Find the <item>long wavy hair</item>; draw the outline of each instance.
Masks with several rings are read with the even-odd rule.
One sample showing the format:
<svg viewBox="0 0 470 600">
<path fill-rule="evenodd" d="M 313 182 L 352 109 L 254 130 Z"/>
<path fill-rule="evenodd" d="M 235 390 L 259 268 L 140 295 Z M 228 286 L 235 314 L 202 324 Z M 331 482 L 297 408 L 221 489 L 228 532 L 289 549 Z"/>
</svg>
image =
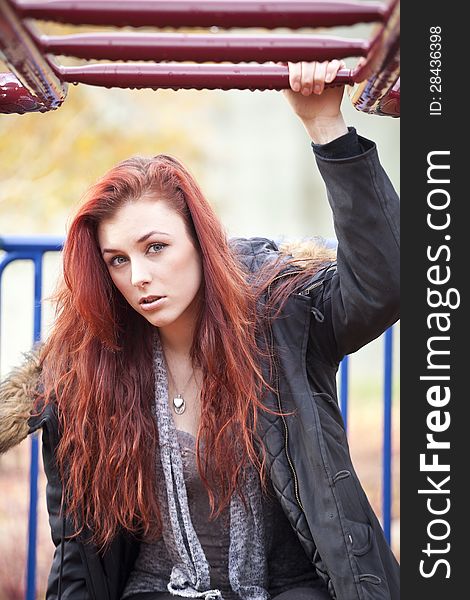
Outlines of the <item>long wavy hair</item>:
<svg viewBox="0 0 470 600">
<path fill-rule="evenodd" d="M 62 481 L 67 515 L 71 517 L 77 534 L 85 527 L 91 530 L 93 542 L 103 549 L 120 528 L 152 539 L 161 536 L 161 515 L 156 499 L 155 461 L 158 447 L 158 433 L 154 416 L 153 326 L 129 306 L 113 283 L 99 249 L 97 233 L 99 224 L 113 216 L 124 204 L 151 195 L 158 201 L 163 200 L 182 216 L 202 259 L 203 275 L 203 299 L 191 351 L 192 361 L 202 369 L 201 416 L 197 440 L 198 471 L 210 498 L 211 518 L 216 518 L 229 503 L 233 493 L 243 494 L 245 469 L 250 463 L 258 469 L 262 486 L 266 490 L 265 452 L 256 432 L 259 409 L 271 412 L 261 401 L 270 384 L 263 378 L 262 361 L 269 358 L 269 351 L 261 350 L 257 337 L 261 329 L 258 307 L 261 291 L 274 282 L 284 265 L 272 269 L 260 285 L 248 284 L 246 275 L 230 248 L 221 224 L 192 176 L 179 161 L 165 154 L 151 158 L 136 157 L 121 162 L 90 188 L 70 225 L 63 252 L 63 280 L 55 295 L 57 310 L 54 326 L 42 351 L 42 373 L 45 403 L 54 402 L 57 406 L 61 434 L 57 450 L 57 460 Z M 284 299 L 309 276 L 308 269 L 297 269 L 301 276 L 285 282 L 275 302 Z"/>
</svg>

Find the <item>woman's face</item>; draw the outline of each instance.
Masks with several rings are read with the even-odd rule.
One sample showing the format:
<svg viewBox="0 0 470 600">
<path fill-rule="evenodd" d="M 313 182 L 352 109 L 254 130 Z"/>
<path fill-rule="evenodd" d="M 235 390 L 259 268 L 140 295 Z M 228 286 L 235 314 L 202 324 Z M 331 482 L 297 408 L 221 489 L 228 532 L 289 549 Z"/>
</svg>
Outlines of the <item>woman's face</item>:
<svg viewBox="0 0 470 600">
<path fill-rule="evenodd" d="M 185 331 L 194 324 L 198 308 L 198 295 L 202 280 L 202 265 L 200 256 L 186 228 L 184 219 L 164 200 L 156 200 L 146 196 L 136 201 L 125 204 L 109 219 L 102 222 L 98 228 L 98 239 L 102 255 L 114 283 L 129 304 L 153 325 L 164 330 L 168 328 Z"/>
</svg>

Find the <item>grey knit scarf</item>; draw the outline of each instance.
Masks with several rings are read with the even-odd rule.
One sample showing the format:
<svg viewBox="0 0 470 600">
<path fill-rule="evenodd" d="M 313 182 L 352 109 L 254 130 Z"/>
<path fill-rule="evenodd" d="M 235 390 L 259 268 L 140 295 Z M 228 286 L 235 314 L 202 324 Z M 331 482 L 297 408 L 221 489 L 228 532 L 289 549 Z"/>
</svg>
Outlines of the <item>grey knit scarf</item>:
<svg viewBox="0 0 470 600">
<path fill-rule="evenodd" d="M 173 564 L 168 591 L 175 596 L 211 600 L 224 599 L 219 589 L 210 589 L 210 567 L 191 521 L 183 472 L 183 465 L 174 422 L 169 408 L 167 371 L 163 350 L 157 333 L 155 341 L 154 359 L 155 379 L 155 411 L 159 435 L 160 455 L 157 459 L 157 482 L 165 481 L 165 486 L 158 485 L 159 500 L 163 517 L 163 538 Z M 229 582 L 233 590 L 243 600 L 269 600 L 267 589 L 267 565 L 261 491 L 258 473 L 254 467 L 250 467 L 246 484 L 245 495 L 247 499 L 248 511 L 237 494 L 232 495 L 230 510 Z"/>
</svg>

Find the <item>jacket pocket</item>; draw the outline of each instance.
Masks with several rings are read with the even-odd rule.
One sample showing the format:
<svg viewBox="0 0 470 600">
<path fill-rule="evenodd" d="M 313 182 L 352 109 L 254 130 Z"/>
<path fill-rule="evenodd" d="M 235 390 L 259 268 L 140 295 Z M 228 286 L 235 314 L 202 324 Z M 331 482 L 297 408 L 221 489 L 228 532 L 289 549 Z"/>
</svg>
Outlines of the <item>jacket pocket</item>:
<svg viewBox="0 0 470 600">
<path fill-rule="evenodd" d="M 345 529 L 347 538 L 353 554 L 357 557 L 363 556 L 371 550 L 373 543 L 373 533 L 371 525 L 367 523 L 356 522 L 345 519 Z"/>
<path fill-rule="evenodd" d="M 331 484 L 335 486 L 343 507 L 345 516 L 353 521 L 367 521 L 370 508 L 368 501 L 352 464 L 346 432 L 340 409 L 335 401 L 328 393 L 312 393 L 321 428 L 321 436 L 323 443 L 325 466 L 331 479 Z"/>
<path fill-rule="evenodd" d="M 313 399 L 316 406 L 322 432 L 324 437 L 331 437 L 339 444 L 347 444 L 345 428 L 341 413 L 337 404 L 330 395 L 324 392 L 319 393 L 313 392 Z"/>
<path fill-rule="evenodd" d="M 350 456 L 347 438 L 339 408 L 334 400 L 326 393 L 313 393 L 314 408 L 318 416 L 320 428 L 319 434 L 323 463 L 333 493 L 339 519 L 341 523 L 341 532 L 351 568 L 351 575 L 360 592 L 360 600 L 391 600 L 382 553 L 386 554 L 385 558 L 388 563 L 388 553 L 383 543 L 379 545 L 377 536 L 383 537 L 383 532 L 374 518 L 372 509 L 356 474 Z M 332 557 L 324 556 L 326 572 L 334 572 L 334 568 L 325 559 L 332 561 Z"/>
</svg>

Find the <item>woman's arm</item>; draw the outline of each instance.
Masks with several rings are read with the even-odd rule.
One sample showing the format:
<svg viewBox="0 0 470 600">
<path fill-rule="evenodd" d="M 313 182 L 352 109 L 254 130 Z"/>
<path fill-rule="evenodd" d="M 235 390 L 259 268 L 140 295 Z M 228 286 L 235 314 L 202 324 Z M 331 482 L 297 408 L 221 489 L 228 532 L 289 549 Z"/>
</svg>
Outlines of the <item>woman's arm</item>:
<svg viewBox="0 0 470 600">
<path fill-rule="evenodd" d="M 327 88 L 322 92 L 324 81 L 332 79 L 341 63 L 333 60 L 331 63 L 290 65 L 292 89 L 285 94 L 294 111 L 302 121 L 312 140 L 318 166 L 326 185 L 328 198 L 332 210 L 335 231 L 338 242 L 336 274 L 312 293 L 317 306 L 327 317 L 322 325 L 315 321 L 313 326 L 312 341 L 318 353 L 328 353 L 322 359 L 337 363 L 346 354 L 351 353 L 378 336 L 399 317 L 399 201 L 393 186 L 380 164 L 375 143 L 356 135 L 354 128 L 346 129 L 340 108 L 343 88 Z M 319 85 L 319 95 L 311 92 L 315 85 Z M 294 85 L 300 81 L 300 88 Z"/>
</svg>

